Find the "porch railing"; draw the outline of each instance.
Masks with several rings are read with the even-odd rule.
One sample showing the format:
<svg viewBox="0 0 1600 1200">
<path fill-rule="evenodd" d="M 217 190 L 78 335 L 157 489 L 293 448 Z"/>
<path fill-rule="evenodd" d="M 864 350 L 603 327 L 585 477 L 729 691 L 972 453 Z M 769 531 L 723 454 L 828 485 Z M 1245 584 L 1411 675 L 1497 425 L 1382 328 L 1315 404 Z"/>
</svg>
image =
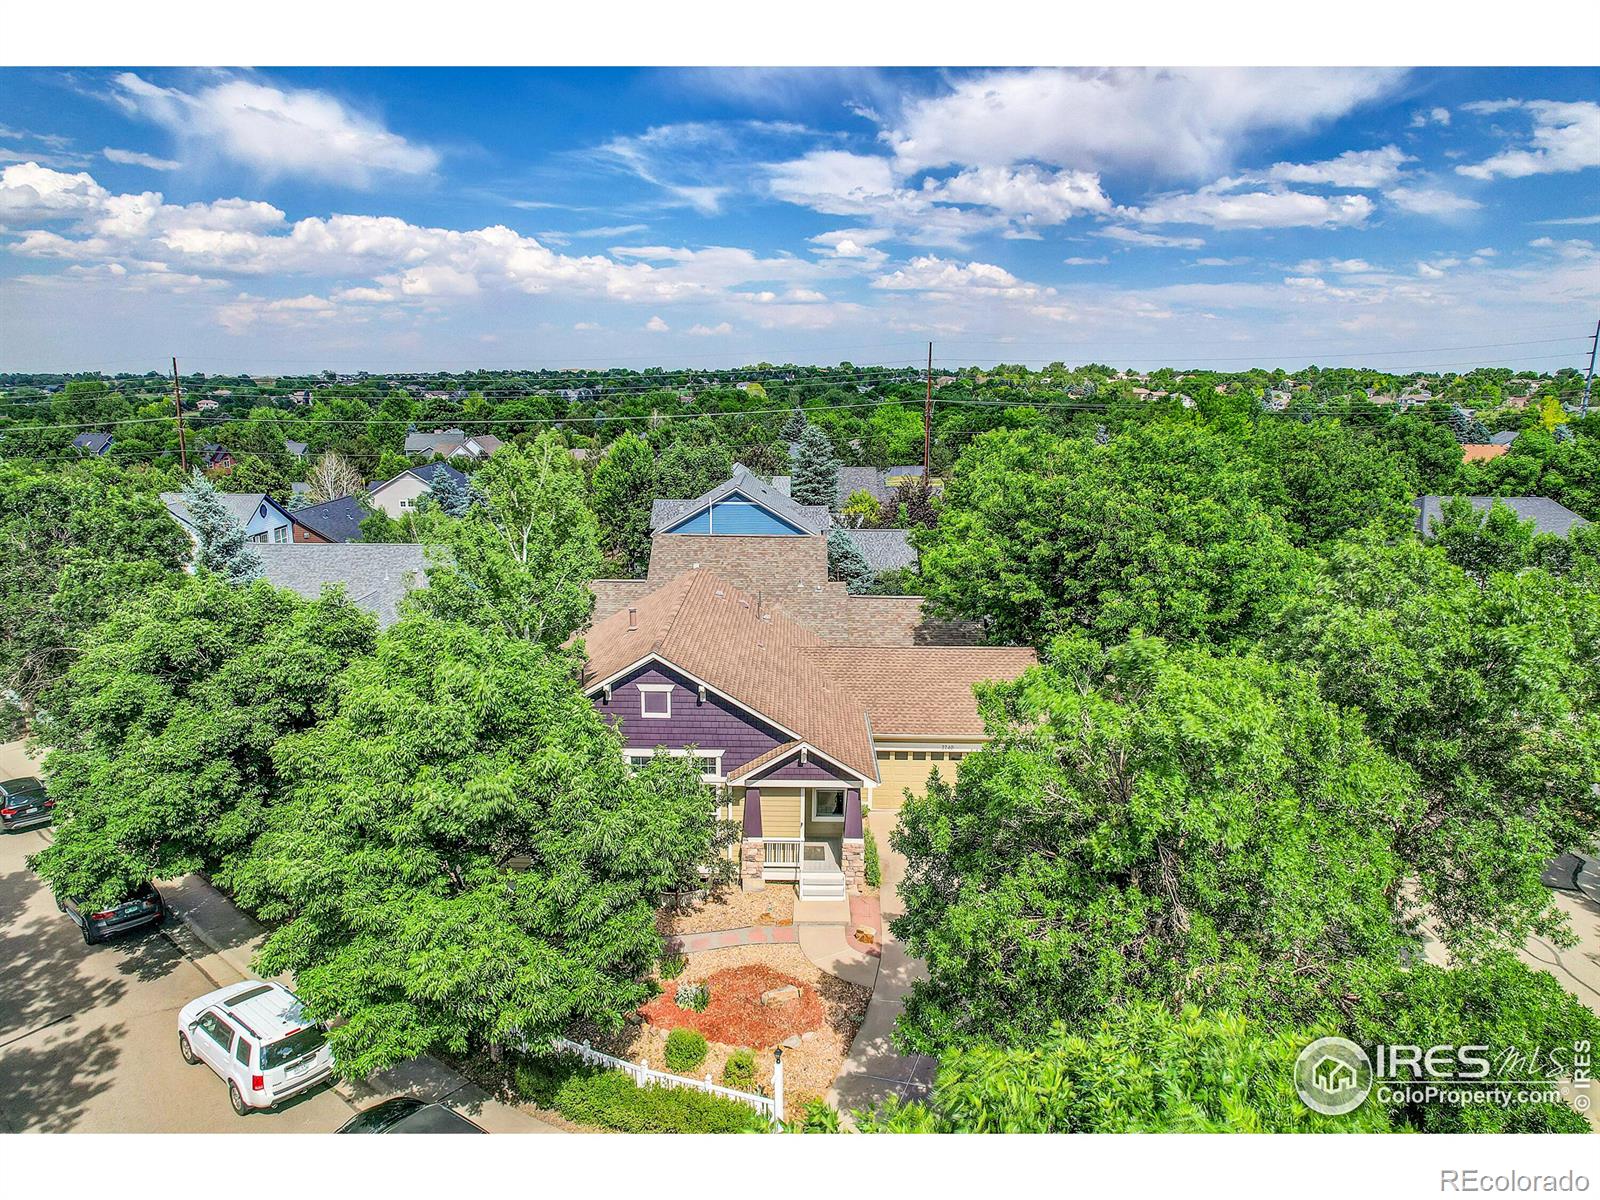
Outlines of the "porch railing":
<svg viewBox="0 0 1600 1200">
<path fill-rule="evenodd" d="M 590 1064 L 625 1072 L 639 1087 L 655 1085 L 688 1088 L 715 1095 L 747 1105 L 776 1125 L 783 1117 L 783 1068 L 781 1049 L 776 1053 L 772 1096 L 742 1091 L 714 1083 L 709 1075 L 702 1080 L 653 1069 L 644 1061 L 633 1063 L 593 1049 L 587 1042 L 579 1043 L 560 1037 L 552 1039 L 555 1050 L 573 1055 Z"/>
<path fill-rule="evenodd" d="M 794 878 L 798 876 L 802 855 L 802 840 L 798 838 L 764 838 L 763 843 L 763 859 L 766 876 L 773 878 Z"/>
</svg>

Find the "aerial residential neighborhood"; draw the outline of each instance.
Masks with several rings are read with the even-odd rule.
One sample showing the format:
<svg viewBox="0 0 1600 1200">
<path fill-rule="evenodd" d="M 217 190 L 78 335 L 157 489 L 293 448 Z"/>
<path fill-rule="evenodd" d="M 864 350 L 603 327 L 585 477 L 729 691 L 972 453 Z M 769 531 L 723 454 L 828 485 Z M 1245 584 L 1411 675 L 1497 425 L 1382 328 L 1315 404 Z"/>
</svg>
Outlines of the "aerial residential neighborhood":
<svg viewBox="0 0 1600 1200">
<path fill-rule="evenodd" d="M 1600 174 L 1600 78 L 1590 66 L 71 67 L 61 49 L 0 70 L 0 1125 L 18 1196 L 76 1181 L 91 1190 L 248 1185 L 341 1192 L 841 1186 L 966 1195 L 997 1180 L 1108 1195 L 1167 1195 L 1222 1180 L 1229 1195 L 1584 1192 L 1594 1174 L 1600 997 Z M 685 62 L 716 59 L 658 34 L 710 22 L 647 9 L 550 15 L 537 43 L 581 63 L 567 25 Z M 1235 21 L 1151 12 L 1100 17 L 1205 57 Z M 461 14 L 377 37 L 379 61 L 455 61 Z M 336 62 L 350 13 L 263 20 L 256 43 L 201 62 L 277 54 L 287 27 L 324 35 Z M 887 12 L 818 13 L 768 43 L 782 60 L 824 28 L 881 37 Z M 395 1152 L 320 1135 L 450 1134 L 490 1137 Z M 1338 38 L 1379 18 L 1342 15 L 1297 44 L 1360 61 Z M 1009 27 L 1047 58 L 1068 17 L 1045 13 Z M 1543 61 L 1520 36 L 1535 14 L 1505 14 L 1506 61 Z M 956 58 L 992 54 L 1002 2 Z M 1418 32 L 1400 9 L 1382 14 L 1397 47 Z M 491 41 L 518 46 L 528 18 L 510 13 Z M 149 1150 L 189 1171 L 134 1171 Z"/>
</svg>

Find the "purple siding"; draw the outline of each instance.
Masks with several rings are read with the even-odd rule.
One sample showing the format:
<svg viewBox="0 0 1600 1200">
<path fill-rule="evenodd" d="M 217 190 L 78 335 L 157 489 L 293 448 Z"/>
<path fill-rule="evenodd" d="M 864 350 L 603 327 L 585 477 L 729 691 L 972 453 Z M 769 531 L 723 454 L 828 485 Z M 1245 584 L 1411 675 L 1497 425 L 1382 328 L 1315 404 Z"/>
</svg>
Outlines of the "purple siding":
<svg viewBox="0 0 1600 1200">
<path fill-rule="evenodd" d="M 600 692 L 591 697 L 601 717 L 618 721 L 628 749 L 643 750 L 663 746 L 674 750 L 694 746 L 702 750 L 723 750 L 723 770 L 728 773 L 791 739 L 774 728 L 708 691 L 705 703 L 698 700 L 698 687 L 684 676 L 652 662 L 612 685 L 612 698 L 608 705 Z M 641 715 L 641 694 L 635 684 L 673 684 L 670 718 L 646 718 Z"/>
<path fill-rule="evenodd" d="M 766 782 L 790 781 L 797 782 L 836 782 L 855 778 L 851 776 L 838 774 L 814 757 L 809 757 L 809 761 L 802 764 L 797 753 L 765 767 L 752 778 L 757 781 Z"/>
</svg>

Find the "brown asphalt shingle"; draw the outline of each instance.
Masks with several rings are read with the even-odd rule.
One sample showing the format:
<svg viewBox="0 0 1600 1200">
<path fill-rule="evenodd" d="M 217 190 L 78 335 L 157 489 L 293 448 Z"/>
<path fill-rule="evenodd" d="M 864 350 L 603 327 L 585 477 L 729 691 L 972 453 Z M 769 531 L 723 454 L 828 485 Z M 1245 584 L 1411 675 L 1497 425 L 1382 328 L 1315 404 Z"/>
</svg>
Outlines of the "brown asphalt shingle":
<svg viewBox="0 0 1600 1200">
<path fill-rule="evenodd" d="M 582 637 L 589 660 L 584 685 L 591 686 L 654 654 L 799 736 L 824 754 L 876 781 L 876 760 L 862 704 L 807 655 L 821 643 L 812 632 L 773 611 L 760 609 L 758 599 L 704 570 L 686 572 L 593 625 Z M 629 631 L 630 611 L 635 614 L 636 629 Z M 724 763 L 730 773 L 744 764 Z"/>
<path fill-rule="evenodd" d="M 1033 649 L 1025 647 L 940 647 L 860 648 L 830 646 L 807 649 L 808 658 L 863 703 L 875 735 L 981 736 L 984 732 L 972 686 L 979 681 L 1014 680 L 1038 661 Z"/>
</svg>

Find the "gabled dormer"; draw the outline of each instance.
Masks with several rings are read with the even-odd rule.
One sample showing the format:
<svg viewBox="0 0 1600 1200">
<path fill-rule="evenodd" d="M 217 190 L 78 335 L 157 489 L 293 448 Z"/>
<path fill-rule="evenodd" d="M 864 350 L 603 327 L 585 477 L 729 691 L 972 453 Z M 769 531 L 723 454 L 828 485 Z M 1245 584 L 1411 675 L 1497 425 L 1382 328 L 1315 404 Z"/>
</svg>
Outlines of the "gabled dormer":
<svg viewBox="0 0 1600 1200">
<path fill-rule="evenodd" d="M 831 519 L 826 507 L 801 505 L 753 475 L 741 464 L 735 464 L 730 479 L 694 499 L 657 499 L 652 506 L 651 532 L 658 535 L 820 537 L 826 533 Z"/>
</svg>

